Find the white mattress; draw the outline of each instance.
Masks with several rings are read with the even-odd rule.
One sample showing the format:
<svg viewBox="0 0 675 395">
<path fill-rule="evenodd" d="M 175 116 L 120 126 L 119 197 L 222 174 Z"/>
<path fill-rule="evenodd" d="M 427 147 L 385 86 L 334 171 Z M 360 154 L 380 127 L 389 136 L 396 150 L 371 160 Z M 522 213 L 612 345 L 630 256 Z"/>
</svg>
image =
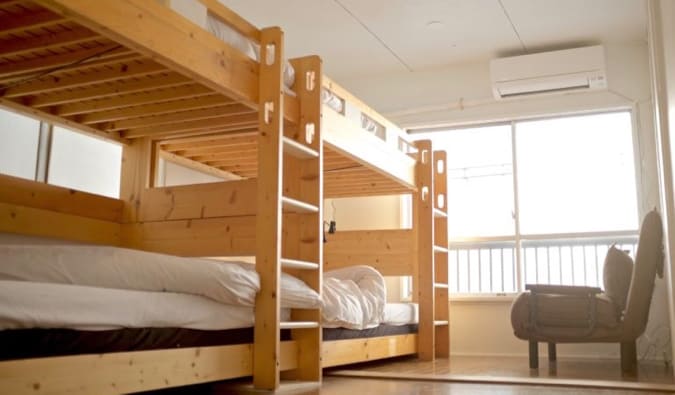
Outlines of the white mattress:
<svg viewBox="0 0 675 395">
<path fill-rule="evenodd" d="M 418 323 L 418 304 L 414 303 L 387 303 L 385 307 L 383 323 L 389 325 L 399 325 L 414 324 Z"/>
<path fill-rule="evenodd" d="M 253 265 L 241 262 L 225 262 L 206 259 L 180 257 L 115 247 L 78 244 L 56 244 L 53 240 L 28 237 L 24 238 L 0 233 L 0 280 L 41 282 L 143 291 L 183 293 L 206 297 L 224 304 L 253 306 L 256 294 L 260 288 L 259 277 Z M 300 280 L 284 273 L 281 279 L 281 306 L 292 308 L 316 308 L 321 306 L 319 295 Z"/>
<path fill-rule="evenodd" d="M 92 331 L 125 328 L 160 328 L 164 327 L 209 330 L 218 330 L 242 328 L 253 326 L 254 316 L 252 307 L 226 305 L 201 296 L 167 292 L 156 292 L 125 290 L 73 285 L 41 283 L 18 281 L 0 281 L 0 329 L 55 328 L 66 328 Z M 290 315 L 288 309 L 282 309 L 282 320 L 288 319 Z"/>
</svg>

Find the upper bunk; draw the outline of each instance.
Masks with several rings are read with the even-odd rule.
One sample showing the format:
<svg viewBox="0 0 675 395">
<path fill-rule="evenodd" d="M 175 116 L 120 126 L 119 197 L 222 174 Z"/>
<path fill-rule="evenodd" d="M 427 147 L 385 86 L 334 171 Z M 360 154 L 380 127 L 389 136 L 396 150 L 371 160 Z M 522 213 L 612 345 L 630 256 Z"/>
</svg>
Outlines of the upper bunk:
<svg viewBox="0 0 675 395">
<path fill-rule="evenodd" d="M 205 165 L 230 179 L 256 178 L 258 173 L 257 140 L 260 118 L 260 86 L 266 84 L 260 77 L 260 64 L 253 54 L 242 51 L 241 39 L 249 40 L 252 48 L 260 47 L 263 32 L 214 0 L 195 0 L 195 6 L 227 27 L 226 36 L 237 35 L 232 43 L 223 41 L 207 28 L 185 18 L 158 1 L 129 0 L 90 2 L 86 0 L 2 0 L 0 6 L 0 105 L 60 125 L 123 143 L 142 138 L 151 139 L 161 157 L 195 168 Z M 339 97 L 343 105 L 341 113 L 324 104 L 322 133 L 325 144 L 325 197 L 398 193 L 414 189 L 414 159 L 407 156 L 410 150 L 401 131 L 324 76 L 321 84 Z M 298 133 L 302 112 L 294 87 L 305 79 L 300 75 L 283 90 L 284 139 L 291 145 L 304 144 Z M 363 131 L 357 119 L 362 113 L 376 125 L 375 132 Z M 297 59 L 289 64 L 297 67 Z"/>
</svg>

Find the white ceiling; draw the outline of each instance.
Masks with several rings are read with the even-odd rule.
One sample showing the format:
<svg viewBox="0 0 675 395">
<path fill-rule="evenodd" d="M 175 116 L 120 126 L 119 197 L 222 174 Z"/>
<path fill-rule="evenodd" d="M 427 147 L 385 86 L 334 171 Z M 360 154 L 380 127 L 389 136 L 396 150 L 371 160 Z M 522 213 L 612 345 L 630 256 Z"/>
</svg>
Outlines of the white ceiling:
<svg viewBox="0 0 675 395">
<path fill-rule="evenodd" d="M 285 32 L 286 54 L 289 58 L 318 53 L 323 59 L 326 72 L 338 80 L 390 72 L 421 71 L 503 56 L 594 44 L 645 41 L 646 37 L 646 8 L 644 0 L 219 0 L 259 27 L 280 26 Z"/>
</svg>

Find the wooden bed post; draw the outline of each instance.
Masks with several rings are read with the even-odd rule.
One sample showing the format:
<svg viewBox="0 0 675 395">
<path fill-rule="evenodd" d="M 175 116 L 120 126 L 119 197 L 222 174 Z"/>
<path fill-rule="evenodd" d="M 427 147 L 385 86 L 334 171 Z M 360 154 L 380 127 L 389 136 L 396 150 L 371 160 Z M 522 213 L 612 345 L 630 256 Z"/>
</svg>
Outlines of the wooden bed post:
<svg viewBox="0 0 675 395">
<path fill-rule="evenodd" d="M 139 210 L 141 202 L 141 196 L 144 189 L 150 187 L 151 172 L 153 172 L 156 165 L 151 162 L 155 159 L 153 153 L 152 141 L 148 138 L 140 138 L 132 141 L 123 147 L 121 168 L 120 185 L 120 199 L 124 201 L 124 207 L 122 221 L 124 223 L 133 223 L 138 221 Z"/>
<path fill-rule="evenodd" d="M 298 263 L 282 259 L 283 268 L 300 278 L 321 295 L 322 288 L 323 234 L 323 150 L 321 127 L 321 89 L 322 61 L 317 55 L 291 60 L 296 74 L 294 89 L 297 95 L 300 108 L 300 121 L 296 129 L 286 129 L 284 135 L 284 172 L 283 189 L 284 197 L 289 197 L 304 205 L 304 208 L 296 207 L 286 207 L 295 214 L 284 215 L 284 253 L 283 257 L 297 259 Z M 292 310 L 292 322 L 306 322 L 308 327 L 292 330 L 292 337 L 298 344 L 298 354 L 297 369 L 284 374 L 284 378 L 290 378 L 309 381 L 320 381 L 322 373 L 321 364 L 322 336 L 321 325 L 321 309 L 313 310 Z M 285 230 L 294 226 L 297 233 Z"/>
<path fill-rule="evenodd" d="M 433 210 L 434 216 L 434 266 L 435 318 L 435 357 L 449 358 L 450 348 L 449 319 L 449 297 L 448 252 L 448 230 L 447 207 L 447 176 L 446 171 L 447 159 L 445 151 L 434 151 L 433 156 L 434 194 L 433 198 L 434 206 Z"/>
<path fill-rule="evenodd" d="M 283 32 L 278 28 L 268 28 L 261 31 L 261 51 L 259 91 L 258 176 L 256 235 L 256 269 L 260 276 L 261 290 L 256 296 L 255 311 L 255 335 L 253 376 L 255 388 L 272 390 L 279 387 L 280 330 L 280 299 L 281 215 L 283 110 L 282 78 L 283 66 Z M 274 54 L 269 53 L 274 47 Z"/>
<path fill-rule="evenodd" d="M 419 305 L 418 354 L 421 360 L 433 360 L 435 356 L 435 332 L 434 325 L 435 303 L 434 280 L 434 241 L 433 198 L 434 194 L 433 173 L 433 154 L 430 140 L 422 140 L 415 143 L 418 150 L 418 159 L 416 167 L 416 178 L 418 190 L 413 199 L 414 211 L 414 222 L 417 244 L 417 280 L 414 284 L 414 294 Z"/>
</svg>

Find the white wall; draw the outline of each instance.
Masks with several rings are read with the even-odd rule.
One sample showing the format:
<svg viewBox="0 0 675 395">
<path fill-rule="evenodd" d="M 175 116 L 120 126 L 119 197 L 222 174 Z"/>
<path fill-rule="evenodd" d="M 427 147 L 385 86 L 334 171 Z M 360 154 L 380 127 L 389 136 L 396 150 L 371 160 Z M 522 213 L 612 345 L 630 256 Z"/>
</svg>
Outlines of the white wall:
<svg viewBox="0 0 675 395">
<path fill-rule="evenodd" d="M 157 186 L 171 186 L 197 184 L 217 182 L 223 181 L 223 179 L 209 174 L 185 167 L 160 158 L 158 175 Z"/>
<path fill-rule="evenodd" d="M 36 173 L 36 164 L 40 122 L 36 120 L 0 108 L 0 173 L 33 180 Z"/>
<path fill-rule="evenodd" d="M 650 209 L 659 205 L 650 81 L 647 43 L 606 46 L 607 66 L 609 89 L 602 92 L 548 96 L 535 98 L 497 101 L 492 98 L 488 62 L 458 65 L 450 68 L 423 72 L 403 73 L 371 76 L 339 82 L 370 105 L 405 127 L 463 125 L 535 117 L 613 109 L 632 109 L 635 121 L 634 141 L 640 163 L 636 163 L 639 193 L 639 212 L 641 217 Z M 451 340 L 453 353 L 479 355 L 527 355 L 527 344 L 514 338 L 510 323 L 510 299 L 500 301 L 482 302 L 451 302 Z M 664 352 L 670 354 L 668 313 L 665 282 L 658 280 L 650 315 L 650 323 L 645 336 L 638 343 L 639 355 L 650 358 L 662 358 Z M 619 355 L 616 345 L 595 344 L 588 346 L 562 346 L 559 351 L 560 356 L 613 357 Z M 369 212 L 376 219 L 380 214 Z"/>
</svg>

